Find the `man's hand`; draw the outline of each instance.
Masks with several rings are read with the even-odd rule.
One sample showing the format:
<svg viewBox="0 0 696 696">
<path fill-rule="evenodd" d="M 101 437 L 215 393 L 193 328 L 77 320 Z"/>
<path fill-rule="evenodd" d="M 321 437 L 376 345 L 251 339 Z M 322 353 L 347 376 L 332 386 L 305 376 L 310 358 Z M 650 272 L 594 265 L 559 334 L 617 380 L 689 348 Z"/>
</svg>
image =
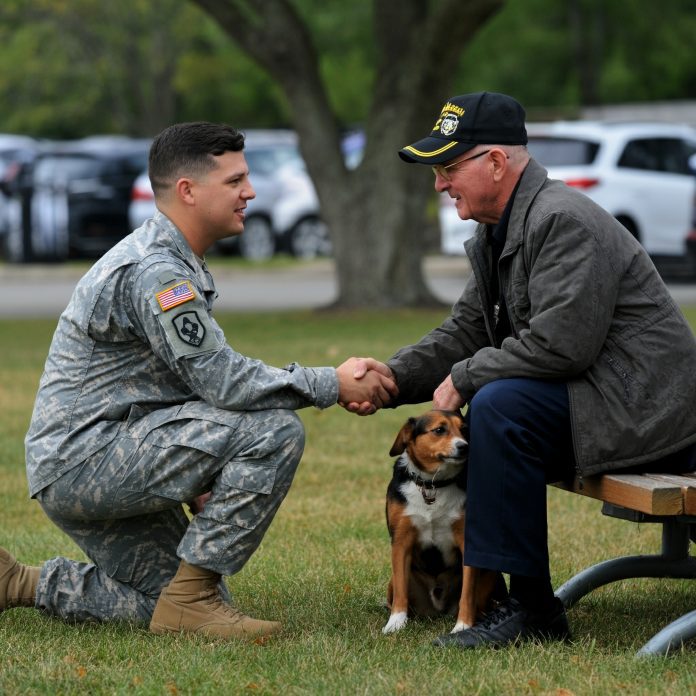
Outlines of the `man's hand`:
<svg viewBox="0 0 696 696">
<path fill-rule="evenodd" d="M 348 410 L 359 415 L 369 415 L 385 405 L 393 398 L 398 395 L 398 389 L 394 380 L 392 372 L 388 366 L 371 358 L 350 358 L 337 368 L 337 373 L 339 381 L 339 404 Z"/>
<path fill-rule="evenodd" d="M 464 401 L 459 393 L 454 386 L 450 375 L 438 386 L 433 395 L 433 408 L 436 409 L 453 411 L 458 410 L 464 405 Z"/>
</svg>

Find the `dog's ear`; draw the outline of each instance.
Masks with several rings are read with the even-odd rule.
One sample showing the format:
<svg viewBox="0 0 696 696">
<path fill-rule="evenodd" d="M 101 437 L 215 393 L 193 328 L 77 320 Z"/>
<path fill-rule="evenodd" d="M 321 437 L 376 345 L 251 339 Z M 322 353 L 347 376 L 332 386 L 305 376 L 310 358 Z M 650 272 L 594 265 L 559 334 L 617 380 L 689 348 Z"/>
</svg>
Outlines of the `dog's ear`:
<svg viewBox="0 0 696 696">
<path fill-rule="evenodd" d="M 399 432 L 389 452 L 390 456 L 397 456 L 404 452 L 408 443 L 412 437 L 413 429 L 416 419 L 411 416 Z"/>
</svg>

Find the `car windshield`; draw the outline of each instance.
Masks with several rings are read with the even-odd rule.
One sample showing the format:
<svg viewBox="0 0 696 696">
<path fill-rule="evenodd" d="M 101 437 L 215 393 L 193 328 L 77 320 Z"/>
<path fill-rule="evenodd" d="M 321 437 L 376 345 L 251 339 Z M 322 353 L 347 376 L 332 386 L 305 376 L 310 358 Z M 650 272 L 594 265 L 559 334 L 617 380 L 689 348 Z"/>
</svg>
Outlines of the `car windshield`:
<svg viewBox="0 0 696 696">
<path fill-rule="evenodd" d="M 546 167 L 553 166 L 584 165 L 592 164 L 599 149 L 598 143 L 578 138 L 569 138 L 538 136 L 529 136 L 528 149 L 533 158 Z"/>
</svg>

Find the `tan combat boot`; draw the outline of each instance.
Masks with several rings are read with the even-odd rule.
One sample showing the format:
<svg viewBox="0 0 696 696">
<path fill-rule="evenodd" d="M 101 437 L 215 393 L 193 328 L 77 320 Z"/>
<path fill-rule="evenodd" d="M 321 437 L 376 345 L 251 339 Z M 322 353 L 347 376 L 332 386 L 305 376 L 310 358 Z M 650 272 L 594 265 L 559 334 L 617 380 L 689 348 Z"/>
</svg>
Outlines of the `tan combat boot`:
<svg viewBox="0 0 696 696">
<path fill-rule="evenodd" d="M 4 549 L 0 547 L 0 610 L 16 607 L 34 607 L 36 591 L 41 568 L 29 566 L 18 563 L 14 557 Z"/>
<path fill-rule="evenodd" d="M 191 565 L 182 560 L 176 575 L 170 583 L 162 591 L 155 608 L 150 625 L 150 630 L 156 634 L 188 632 L 202 634 L 214 637 L 247 639 L 271 635 L 281 630 L 281 624 L 277 622 L 259 620 L 248 617 L 225 602 L 220 595 L 218 586 L 221 576 L 215 572 L 196 566 Z"/>
</svg>

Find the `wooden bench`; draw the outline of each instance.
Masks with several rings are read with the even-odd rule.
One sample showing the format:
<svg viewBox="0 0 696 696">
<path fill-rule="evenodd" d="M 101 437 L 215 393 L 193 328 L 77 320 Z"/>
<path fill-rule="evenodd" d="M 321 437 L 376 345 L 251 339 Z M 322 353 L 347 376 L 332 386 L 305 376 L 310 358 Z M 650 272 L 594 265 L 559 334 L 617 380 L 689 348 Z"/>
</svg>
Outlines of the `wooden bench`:
<svg viewBox="0 0 696 696">
<path fill-rule="evenodd" d="M 696 578 L 696 556 L 690 556 L 690 533 L 696 541 L 696 474 L 677 475 L 657 474 L 606 474 L 573 481 L 554 483 L 556 487 L 603 501 L 602 514 L 641 523 L 647 522 L 662 523 L 662 549 L 659 555 L 626 556 L 602 562 L 581 571 L 555 591 L 566 607 L 572 606 L 580 599 L 594 589 L 618 580 L 645 577 L 674 578 Z M 666 655 L 670 649 L 677 648 L 685 641 L 696 636 L 696 609 L 684 615 L 661 630 L 638 651 L 637 656 Z"/>
</svg>

